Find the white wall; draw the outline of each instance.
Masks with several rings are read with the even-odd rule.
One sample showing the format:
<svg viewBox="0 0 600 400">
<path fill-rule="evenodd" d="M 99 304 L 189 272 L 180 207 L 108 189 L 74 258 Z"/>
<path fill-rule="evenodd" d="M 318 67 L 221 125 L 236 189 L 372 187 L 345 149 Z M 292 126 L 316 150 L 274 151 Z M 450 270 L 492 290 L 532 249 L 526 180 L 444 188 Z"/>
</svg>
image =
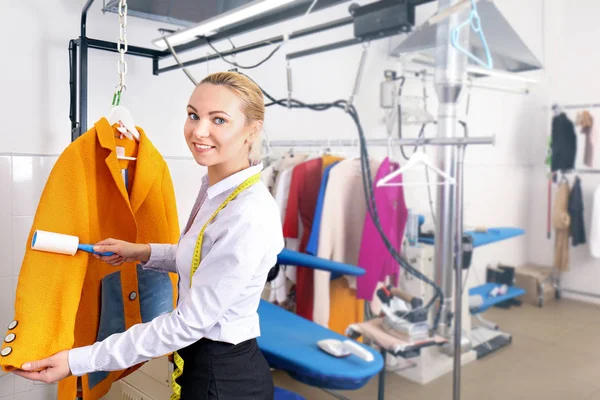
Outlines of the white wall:
<svg viewBox="0 0 600 400">
<path fill-rule="evenodd" d="M 546 40 L 548 87 L 548 106 L 555 102 L 562 104 L 574 104 L 597 103 L 600 95 L 600 83 L 594 76 L 600 68 L 600 55 L 594 50 L 597 46 L 597 39 L 600 35 L 600 27 L 594 23 L 594 17 L 600 13 L 600 4 L 593 0 L 577 0 L 576 2 L 562 1 L 547 1 L 546 16 Z M 535 145 L 531 154 L 536 164 L 531 177 L 532 186 L 530 206 L 529 241 L 529 257 L 532 261 L 546 265 L 552 265 L 553 259 L 554 233 L 549 241 L 546 236 L 547 188 L 546 168 L 543 163 L 551 127 L 552 113 L 547 109 L 539 113 L 544 114 L 545 122 L 544 129 L 531 132 Z M 591 257 L 588 244 L 571 248 L 570 271 L 562 275 L 562 288 L 592 293 L 600 295 L 600 290 L 597 284 L 600 280 L 600 260 Z M 586 233 L 589 239 L 592 208 L 593 191 L 600 183 L 600 175 L 582 174 L 581 179 L 584 198 Z M 582 162 L 584 147 L 584 137 L 579 133 L 581 129 L 576 128 L 578 143 L 576 162 L 576 168 L 586 168 Z M 584 301 L 599 302 L 590 297 L 581 297 L 563 292 L 564 297 L 574 297 Z M 600 109 L 589 109 L 596 121 L 600 120 Z M 567 110 L 567 114 L 573 122 L 579 110 Z M 596 160 L 600 160 L 600 149 L 596 148 Z M 552 196 L 553 202 L 556 192 L 556 185 L 553 185 Z M 596 161 L 596 168 L 600 168 L 600 162 Z"/>
<path fill-rule="evenodd" d="M 83 0 L 42 1 L 30 0 L 25 2 L 0 1 L 0 26 L 18 40 L 6 40 L 0 71 L 0 84 L 3 94 L 0 98 L 0 116 L 3 126 L 0 143 L 0 254 L 5 261 L 0 268 L 0 327 L 12 320 L 14 292 L 26 238 L 43 185 L 56 157 L 70 141 L 68 40 L 79 36 L 79 19 Z M 537 235 L 538 224 L 530 223 L 539 210 L 531 210 L 528 186 L 541 181 L 530 171 L 542 158 L 536 134 L 546 129 L 546 117 L 540 110 L 546 99 L 543 85 L 528 96 L 473 89 L 468 121 L 472 137 L 496 135 L 496 146 L 473 146 L 466 151 L 465 224 L 469 226 L 511 226 L 528 228 L 528 236 L 477 249 L 473 264 L 477 272 L 470 275 L 470 284 L 481 283 L 486 262 L 519 265 L 531 257 L 531 235 Z M 167 160 L 173 176 L 181 222 L 185 220 L 194 200 L 202 170 L 189 158 L 182 134 L 186 103 L 193 86 L 180 70 L 153 77 L 150 60 L 128 57 L 127 91 L 122 100 Z M 292 61 L 295 97 L 306 102 L 323 102 L 349 98 L 362 48 L 357 46 Z M 357 131 L 351 119 L 340 111 L 314 112 L 273 107 L 268 109 L 265 127 L 270 139 L 336 138 L 357 138 Z M 370 137 L 386 137 L 382 121 L 383 113 L 379 106 L 379 87 L 384 69 L 399 67 L 398 62 L 387 57 L 388 41 L 371 42 L 359 97 L 355 100 L 366 134 Z M 352 37 L 352 27 L 343 28 L 291 42 L 262 67 L 246 72 L 276 98 L 287 97 L 284 53 Z M 117 54 L 90 50 L 89 91 L 89 125 L 108 112 L 117 78 Z M 543 58 L 541 0 L 503 0 L 496 2 L 517 31 L 539 58 Z M 308 17 L 232 39 L 237 46 L 294 29 L 346 16 L 348 3 Z M 31 400 L 52 398 L 52 391 L 7 375 L 0 378 L 0 399 Z M 118 37 L 117 15 L 100 13 L 100 0 L 89 10 L 88 37 L 113 41 Z M 150 41 L 158 36 L 157 28 L 168 26 L 129 17 L 128 37 L 130 45 L 151 47 Z M 409 205 L 428 215 L 427 191 L 422 188 L 407 191 Z M 230 68 L 222 62 L 215 61 L 190 68 L 199 80 L 207 73 Z M 237 56 L 237 62 L 251 64 L 267 55 L 271 48 Z M 419 9 L 418 19 L 422 21 L 434 12 L 435 4 Z M 429 83 L 429 110 L 436 110 L 435 92 Z M 405 92 L 420 93 L 419 83 L 406 84 Z M 206 48 L 182 56 L 184 60 L 206 54 Z M 372 156 L 383 157 L 386 149 L 370 149 Z M 404 129 L 408 136 L 416 136 L 416 130 Z M 218 49 L 227 48 L 227 43 L 218 42 Z M 416 174 L 406 179 L 424 179 Z"/>
</svg>

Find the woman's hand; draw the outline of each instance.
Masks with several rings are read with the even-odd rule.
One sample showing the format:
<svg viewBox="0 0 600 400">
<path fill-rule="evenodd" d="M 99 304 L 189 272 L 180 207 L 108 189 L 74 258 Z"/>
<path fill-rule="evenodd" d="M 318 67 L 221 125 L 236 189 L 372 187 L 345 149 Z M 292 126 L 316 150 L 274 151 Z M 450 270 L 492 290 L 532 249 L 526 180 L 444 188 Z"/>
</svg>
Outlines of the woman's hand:
<svg viewBox="0 0 600 400">
<path fill-rule="evenodd" d="M 71 372 L 68 360 L 68 350 L 58 353 L 48 358 L 42 360 L 30 362 L 23 364 L 22 369 L 14 371 L 14 374 L 30 380 L 39 381 L 50 384 L 55 383 L 70 376 Z"/>
<path fill-rule="evenodd" d="M 99 242 L 94 245 L 93 250 L 97 252 L 112 252 L 116 254 L 109 256 L 101 256 L 93 253 L 94 257 L 114 266 L 119 266 L 125 262 L 132 262 L 136 261 L 147 262 L 150 257 L 151 247 L 147 244 L 137 244 L 110 238 Z"/>
</svg>

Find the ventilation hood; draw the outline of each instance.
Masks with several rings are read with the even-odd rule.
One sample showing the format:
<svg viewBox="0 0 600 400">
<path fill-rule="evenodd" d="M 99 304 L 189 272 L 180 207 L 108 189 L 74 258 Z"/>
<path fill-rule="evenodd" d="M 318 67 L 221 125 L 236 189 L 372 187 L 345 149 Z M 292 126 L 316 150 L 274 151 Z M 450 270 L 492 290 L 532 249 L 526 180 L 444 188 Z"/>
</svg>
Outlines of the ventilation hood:
<svg viewBox="0 0 600 400">
<path fill-rule="evenodd" d="M 543 68 L 541 63 L 526 45 L 492 1 L 488 0 L 479 0 L 476 5 L 481 21 L 481 25 L 493 59 L 493 65 L 495 70 L 507 71 L 512 73 L 536 70 Z M 417 28 L 400 43 L 393 47 L 390 54 L 397 57 L 413 53 L 420 53 L 429 58 L 435 56 L 437 25 L 427 22 Z M 481 59 L 486 59 L 484 48 L 478 34 L 470 29 L 470 52 Z"/>
</svg>

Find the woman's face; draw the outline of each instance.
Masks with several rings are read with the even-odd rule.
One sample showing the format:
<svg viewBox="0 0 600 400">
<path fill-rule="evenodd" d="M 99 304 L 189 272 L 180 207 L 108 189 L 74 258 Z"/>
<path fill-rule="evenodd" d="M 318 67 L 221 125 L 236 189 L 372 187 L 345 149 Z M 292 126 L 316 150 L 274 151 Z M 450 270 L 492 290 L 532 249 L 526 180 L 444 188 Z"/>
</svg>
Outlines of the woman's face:
<svg viewBox="0 0 600 400">
<path fill-rule="evenodd" d="M 187 110 L 188 115 L 184 129 L 185 138 L 189 148 L 198 164 L 205 166 L 212 166 L 230 162 L 236 163 L 248 160 L 249 147 L 253 140 L 255 128 L 252 124 L 247 124 L 245 115 L 243 114 L 240 101 L 234 92 L 226 87 L 207 83 L 203 83 L 196 87 L 190 98 Z"/>
</svg>

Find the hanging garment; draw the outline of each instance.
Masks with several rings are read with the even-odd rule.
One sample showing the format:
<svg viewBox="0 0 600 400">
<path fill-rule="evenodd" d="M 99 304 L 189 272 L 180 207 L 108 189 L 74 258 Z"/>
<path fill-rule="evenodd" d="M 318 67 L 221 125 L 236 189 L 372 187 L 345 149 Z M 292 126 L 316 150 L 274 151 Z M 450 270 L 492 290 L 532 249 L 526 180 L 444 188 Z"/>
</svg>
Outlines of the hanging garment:
<svg viewBox="0 0 600 400">
<path fill-rule="evenodd" d="M 292 153 L 286 153 L 263 170 L 261 175 L 261 179 L 268 189 L 271 194 L 274 195 L 280 172 L 288 168 L 296 165 L 304 161 L 308 157 L 302 154 L 296 155 Z"/>
<path fill-rule="evenodd" d="M 576 123 L 582 127 L 581 133 L 585 135 L 585 143 L 583 159 L 583 164 L 593 169 L 594 163 L 594 146 L 596 139 L 596 129 L 594 125 L 594 120 L 592 115 L 586 110 L 579 114 Z"/>
<path fill-rule="evenodd" d="M 83 252 L 70 256 L 32 250 L 27 244 L 16 291 L 14 322 L 10 324 L 8 333 L 14 340 L 4 343 L 0 362 L 6 372 L 19 367 L 25 362 L 42 359 L 64 350 L 87 345 L 173 310 L 176 298 L 177 275 L 144 270 L 133 262 L 115 268 Z M 122 174 L 122 167 L 116 156 L 116 145 L 123 146 L 135 143 L 117 139 L 119 132 L 103 117 L 91 129 L 68 146 L 56 161 L 41 195 L 27 243 L 31 242 L 34 230 L 42 230 L 78 236 L 81 243 L 94 243 L 109 237 L 140 243 L 177 243 L 179 230 L 173 186 L 168 168 L 164 160 L 141 129 L 137 128 L 141 134 L 137 151 L 131 150 L 137 158 L 131 184 L 131 195 L 127 193 Z M 124 371 L 101 372 L 81 376 L 82 392 L 78 395 L 85 400 L 102 398 L 109 390 L 113 382 L 135 371 L 141 364 Z M 72 376 L 59 382 L 58 399 L 74 399 L 78 396 L 77 377 Z"/>
<path fill-rule="evenodd" d="M 366 270 L 366 274 L 357 278 L 357 298 L 372 301 L 378 282 L 384 282 L 389 275 L 394 278 L 394 286 L 398 286 L 399 265 L 390 253 L 386 246 L 369 213 L 365 217 L 364 228 L 361 241 L 358 266 Z M 400 253 L 405 228 L 408 216 L 408 210 L 405 202 L 403 186 L 378 187 L 374 186 L 374 197 L 381 226 L 385 234 L 396 250 Z M 401 166 L 397 163 L 390 162 L 389 158 L 385 158 L 378 169 L 375 179 L 376 182 Z M 402 181 L 401 175 L 398 182 Z"/>
<path fill-rule="evenodd" d="M 583 198 L 580 179 L 576 176 L 574 184 L 569 196 L 568 207 L 568 211 L 570 218 L 570 232 L 572 239 L 572 246 L 575 246 L 586 243 L 586 236 L 584 218 L 584 211 Z"/>
<path fill-rule="evenodd" d="M 360 159 L 349 159 L 340 162 L 330 171 L 323 204 L 318 246 L 318 257 L 324 258 L 357 266 L 367 206 L 364 191 Z M 343 335 L 348 325 L 364 320 L 364 301 L 356 298 L 356 278 L 344 276 L 330 283 L 331 272 L 326 271 L 314 270 L 314 304 L 313 321 Z M 372 180 L 379 167 L 379 162 L 369 159 Z M 341 284 L 338 280 L 345 280 L 347 284 Z"/>
<path fill-rule="evenodd" d="M 577 148 L 577 140 L 573 123 L 568 118 L 564 112 L 553 118 L 552 124 L 551 141 L 552 150 L 551 165 L 551 171 L 564 170 L 569 170 L 574 169 L 575 163 L 575 159 Z"/>
<path fill-rule="evenodd" d="M 341 157 L 327 156 L 323 156 L 323 174 L 319 191 L 313 224 L 306 250 L 307 253 L 313 255 L 317 255 L 318 246 L 318 242 L 324 197 L 328 179 L 331 168 L 343 159 Z"/>
<path fill-rule="evenodd" d="M 569 270 L 569 240 L 571 220 L 568 212 L 569 190 L 569 185 L 567 181 L 561 181 L 559 184 L 554 206 L 553 219 L 553 224 L 556 231 L 554 262 L 554 268 L 562 272 Z"/>
<path fill-rule="evenodd" d="M 600 258 L 600 185 L 594 190 L 593 201 L 593 206 L 590 231 L 590 254 L 595 258 Z"/>
<path fill-rule="evenodd" d="M 305 161 L 308 156 L 303 154 L 299 154 L 287 153 L 280 161 L 274 173 L 275 179 L 275 185 L 272 193 L 279 207 L 282 224 L 284 223 L 287 204 L 293 169 L 293 167 Z M 290 299 L 287 282 L 287 279 L 295 283 L 296 281 L 296 266 L 280 265 L 280 271 L 276 277 L 271 283 L 271 289 L 269 295 L 269 301 L 279 305 L 288 310 L 295 310 L 295 303 L 294 299 Z M 299 243 L 299 239 L 285 239 L 285 247 L 290 250 L 298 251 Z"/>
<path fill-rule="evenodd" d="M 300 216 L 302 231 L 298 251 L 305 252 L 312 225 L 322 174 L 322 158 L 316 158 L 297 165 L 293 170 L 283 230 L 285 238 L 296 238 L 300 237 L 299 225 L 298 221 Z M 296 267 L 296 313 L 310 321 L 313 317 L 313 269 L 304 267 Z"/>
</svg>

